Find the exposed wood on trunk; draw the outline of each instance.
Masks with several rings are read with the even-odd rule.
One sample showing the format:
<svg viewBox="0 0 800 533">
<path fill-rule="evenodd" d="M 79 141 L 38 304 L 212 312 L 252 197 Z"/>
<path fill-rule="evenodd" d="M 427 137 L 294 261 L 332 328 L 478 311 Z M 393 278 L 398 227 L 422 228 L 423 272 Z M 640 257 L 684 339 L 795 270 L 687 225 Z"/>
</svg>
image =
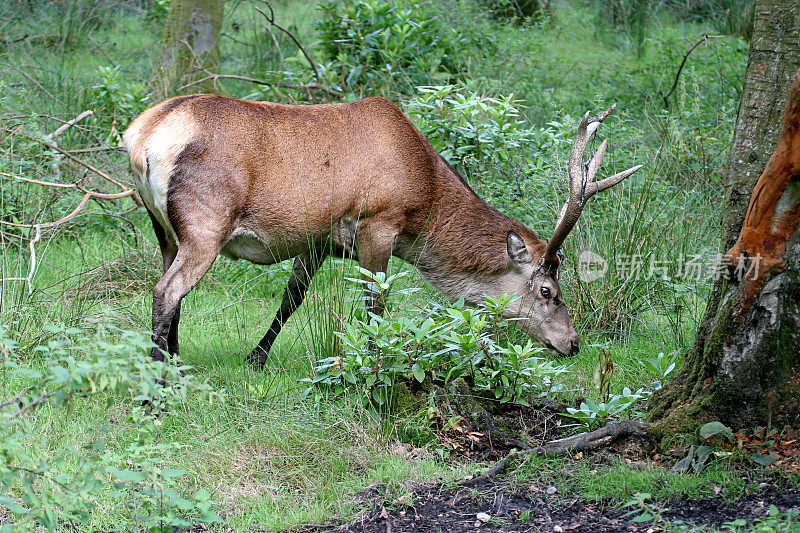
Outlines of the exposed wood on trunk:
<svg viewBox="0 0 800 533">
<path fill-rule="evenodd" d="M 800 235 L 797 230 L 800 219 L 800 70 L 796 70 L 794 83 L 790 90 L 783 89 L 789 96 L 780 136 L 775 149 L 753 190 L 741 226 L 735 218 L 731 223 L 731 229 L 739 227 L 736 240 L 725 255 L 732 275 L 716 283 L 704 320 L 694 344 L 687 354 L 684 366 L 674 381 L 651 398 L 648 419 L 657 422 L 655 430 L 668 439 L 674 432 L 692 432 L 701 422 L 717 419 L 735 428 L 759 425 L 791 425 L 800 423 Z M 744 139 L 742 131 L 754 134 L 764 129 L 764 124 L 756 124 L 740 113 L 737 128 L 737 138 Z M 729 204 L 732 211 L 737 209 L 738 199 L 733 194 Z M 790 9 L 792 2 L 770 1 Z M 772 118 L 761 116 L 762 122 L 769 122 Z M 736 169 L 735 162 L 728 169 Z"/>
<path fill-rule="evenodd" d="M 743 270 L 741 262 L 748 261 L 748 274 L 742 281 L 742 310 L 746 309 L 761 289 L 768 276 L 785 270 L 787 264 L 783 258 L 787 243 L 794 235 L 800 221 L 800 197 L 798 187 L 800 176 L 800 69 L 797 70 L 791 90 L 778 144 L 754 188 L 741 232 L 738 239 L 726 254 L 726 258 L 735 270 Z"/>
<path fill-rule="evenodd" d="M 725 176 L 726 198 L 729 206 L 723 217 L 724 234 L 721 251 L 727 250 L 739 234 L 754 183 L 765 167 L 766 160 L 772 152 L 779 135 L 782 114 L 786 108 L 789 87 L 795 72 L 800 66 L 800 0 L 758 0 L 756 4 L 754 30 L 733 140 L 729 153 Z"/>
</svg>

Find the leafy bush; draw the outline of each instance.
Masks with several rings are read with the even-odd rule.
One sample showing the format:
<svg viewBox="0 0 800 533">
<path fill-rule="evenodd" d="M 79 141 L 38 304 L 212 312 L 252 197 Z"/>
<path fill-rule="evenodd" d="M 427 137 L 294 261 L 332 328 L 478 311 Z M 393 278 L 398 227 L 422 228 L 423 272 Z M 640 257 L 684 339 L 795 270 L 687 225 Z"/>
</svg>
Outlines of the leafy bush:
<svg viewBox="0 0 800 533">
<path fill-rule="evenodd" d="M 501 404 L 510 402 L 527 405 L 527 399 L 534 395 L 546 395 L 560 388 L 554 379 L 567 370 L 564 366 L 554 364 L 539 356 L 543 350 L 529 341 L 522 345 L 502 341 L 504 330 L 510 325 L 501 318 L 504 310 L 513 300 L 505 297 L 498 300 L 487 298 L 483 307 L 469 308 L 461 301 L 447 307 L 435 307 L 414 317 L 383 317 L 372 314 L 359 316 L 351 323 L 345 324 L 345 331 L 337 333 L 342 343 L 342 355 L 320 359 L 313 376 L 300 380 L 311 385 L 304 394 L 312 393 L 313 386 L 322 386 L 336 393 L 351 389 L 358 391 L 366 404 L 385 405 L 391 397 L 391 388 L 397 382 L 411 377 L 419 383 L 429 380 L 440 383 L 446 383 L 463 376 L 475 391 L 492 394 Z M 389 278 L 361 269 L 365 275 L 380 278 L 378 282 L 382 293 L 404 273 Z"/>
<path fill-rule="evenodd" d="M 211 509 L 210 495 L 205 490 L 188 497 L 179 493 L 175 480 L 185 473 L 168 467 L 169 459 L 178 453 L 179 443 L 163 443 L 159 438 L 159 429 L 166 418 L 189 397 L 215 402 L 222 394 L 189 374 L 190 367 L 154 361 L 146 355 L 152 345 L 147 335 L 100 326 L 93 334 L 77 328 L 49 327 L 53 340 L 34 348 L 43 364 L 35 365 L 19 357 L 17 344 L 0 326 L 0 346 L 4 391 L 17 390 L 15 394 L 0 403 L 0 484 L 3 494 L 0 503 L 10 514 L 16 528 L 25 529 L 37 523 L 50 530 L 89 524 L 95 501 L 100 493 L 107 493 L 129 511 L 137 530 L 162 531 L 191 526 L 193 522 L 215 522 L 221 520 Z M 103 435 L 109 431 L 100 428 L 80 447 L 64 444 L 49 452 L 36 431 L 36 412 L 44 407 L 75 404 L 86 398 L 112 403 L 114 396 L 128 396 L 133 404 L 128 415 L 140 438 L 120 449 L 115 448 L 112 440 Z"/>
<path fill-rule="evenodd" d="M 434 28 L 432 19 L 420 20 L 413 9 L 405 8 L 395 1 L 363 0 L 343 3 L 333 0 L 318 5 L 323 17 L 315 25 L 322 39 L 322 50 L 342 89 L 352 91 L 364 86 L 374 86 L 403 81 L 401 88 L 408 89 L 436 78 L 447 79 L 455 67 L 449 54 L 451 47 L 447 42 L 440 40 Z"/>
<path fill-rule="evenodd" d="M 106 142 L 118 144 L 121 142 L 121 134 L 135 117 L 148 107 L 151 96 L 145 84 L 133 82 L 121 82 L 122 74 L 119 66 L 99 66 L 97 72 L 101 82 L 92 87 L 93 102 L 102 127 L 109 132 Z"/>
<path fill-rule="evenodd" d="M 629 410 L 640 400 L 647 397 L 649 393 L 641 388 L 634 392 L 629 388 L 625 386 L 621 394 L 613 394 L 609 396 L 608 400 L 604 402 L 596 403 L 588 399 L 580 404 L 579 408 L 567 408 L 567 413 L 562 413 L 562 415 L 576 420 L 578 424 L 588 431 L 591 431 L 607 424 L 609 418 Z"/>
<path fill-rule="evenodd" d="M 455 85 L 440 86 L 422 86 L 416 88 L 418 94 L 405 104 L 405 109 L 414 121 L 417 127 L 446 159 L 455 164 L 473 164 L 485 158 L 494 163 L 506 162 L 527 142 L 532 141 L 533 133 L 519 120 L 520 112 L 513 94 L 494 98 L 471 92 L 467 93 Z"/>
<path fill-rule="evenodd" d="M 657 380 L 653 381 L 654 390 L 658 390 L 662 388 L 663 384 L 673 373 L 678 367 L 677 352 L 666 354 L 661 352 L 654 358 L 645 359 L 639 362 L 643 367 L 657 376 Z"/>
</svg>

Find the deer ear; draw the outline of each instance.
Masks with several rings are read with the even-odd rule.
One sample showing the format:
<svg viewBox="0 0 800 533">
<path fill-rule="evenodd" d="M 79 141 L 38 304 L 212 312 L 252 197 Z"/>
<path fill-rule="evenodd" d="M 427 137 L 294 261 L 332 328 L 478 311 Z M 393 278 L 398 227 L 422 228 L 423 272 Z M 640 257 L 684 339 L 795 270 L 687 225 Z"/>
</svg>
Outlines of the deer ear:
<svg viewBox="0 0 800 533">
<path fill-rule="evenodd" d="M 523 239 L 513 231 L 509 231 L 507 237 L 507 251 L 510 258 L 517 263 L 527 263 L 531 261 L 531 256 Z"/>
</svg>

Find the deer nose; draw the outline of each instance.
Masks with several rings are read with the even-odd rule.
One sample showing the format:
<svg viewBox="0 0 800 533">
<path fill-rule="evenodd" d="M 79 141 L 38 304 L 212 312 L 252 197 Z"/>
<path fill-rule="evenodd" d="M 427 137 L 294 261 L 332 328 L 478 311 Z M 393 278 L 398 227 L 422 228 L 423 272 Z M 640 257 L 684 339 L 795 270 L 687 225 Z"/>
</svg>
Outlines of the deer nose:
<svg viewBox="0 0 800 533">
<path fill-rule="evenodd" d="M 574 339 L 571 343 L 571 354 L 574 355 L 579 353 L 579 341 Z"/>
</svg>

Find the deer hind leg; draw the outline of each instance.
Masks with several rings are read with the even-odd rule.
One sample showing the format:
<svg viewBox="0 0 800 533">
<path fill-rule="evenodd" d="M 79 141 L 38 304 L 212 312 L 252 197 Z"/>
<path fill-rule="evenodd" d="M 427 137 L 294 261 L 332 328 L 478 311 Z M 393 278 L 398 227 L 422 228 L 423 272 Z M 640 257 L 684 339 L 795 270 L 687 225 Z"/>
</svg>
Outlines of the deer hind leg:
<svg viewBox="0 0 800 533">
<path fill-rule="evenodd" d="M 162 276 L 164 275 L 172 264 L 177 254 L 178 247 L 172 240 L 168 238 L 164 229 L 158 220 L 148 208 L 147 210 L 149 215 L 158 241 L 163 263 Z M 180 303 L 177 308 L 170 323 L 169 330 L 167 337 L 167 350 L 170 355 L 179 355 L 178 328 L 180 317 Z"/>
<path fill-rule="evenodd" d="M 313 249 L 306 254 L 302 254 L 294 258 L 292 271 L 279 308 L 273 321 L 268 331 L 255 348 L 246 358 L 247 362 L 259 368 L 263 368 L 272 345 L 287 320 L 302 303 L 308 288 L 314 275 L 324 260 L 326 255 Z"/>
<path fill-rule="evenodd" d="M 164 360 L 163 352 L 172 353 L 170 349 L 170 343 L 177 349 L 177 329 L 179 318 L 179 310 L 181 301 L 199 281 L 212 265 L 220 249 L 218 244 L 195 242 L 190 240 L 179 243 L 175 257 L 154 289 L 153 298 L 153 340 L 156 345 L 151 352 L 151 357 L 156 360 Z"/>
</svg>

